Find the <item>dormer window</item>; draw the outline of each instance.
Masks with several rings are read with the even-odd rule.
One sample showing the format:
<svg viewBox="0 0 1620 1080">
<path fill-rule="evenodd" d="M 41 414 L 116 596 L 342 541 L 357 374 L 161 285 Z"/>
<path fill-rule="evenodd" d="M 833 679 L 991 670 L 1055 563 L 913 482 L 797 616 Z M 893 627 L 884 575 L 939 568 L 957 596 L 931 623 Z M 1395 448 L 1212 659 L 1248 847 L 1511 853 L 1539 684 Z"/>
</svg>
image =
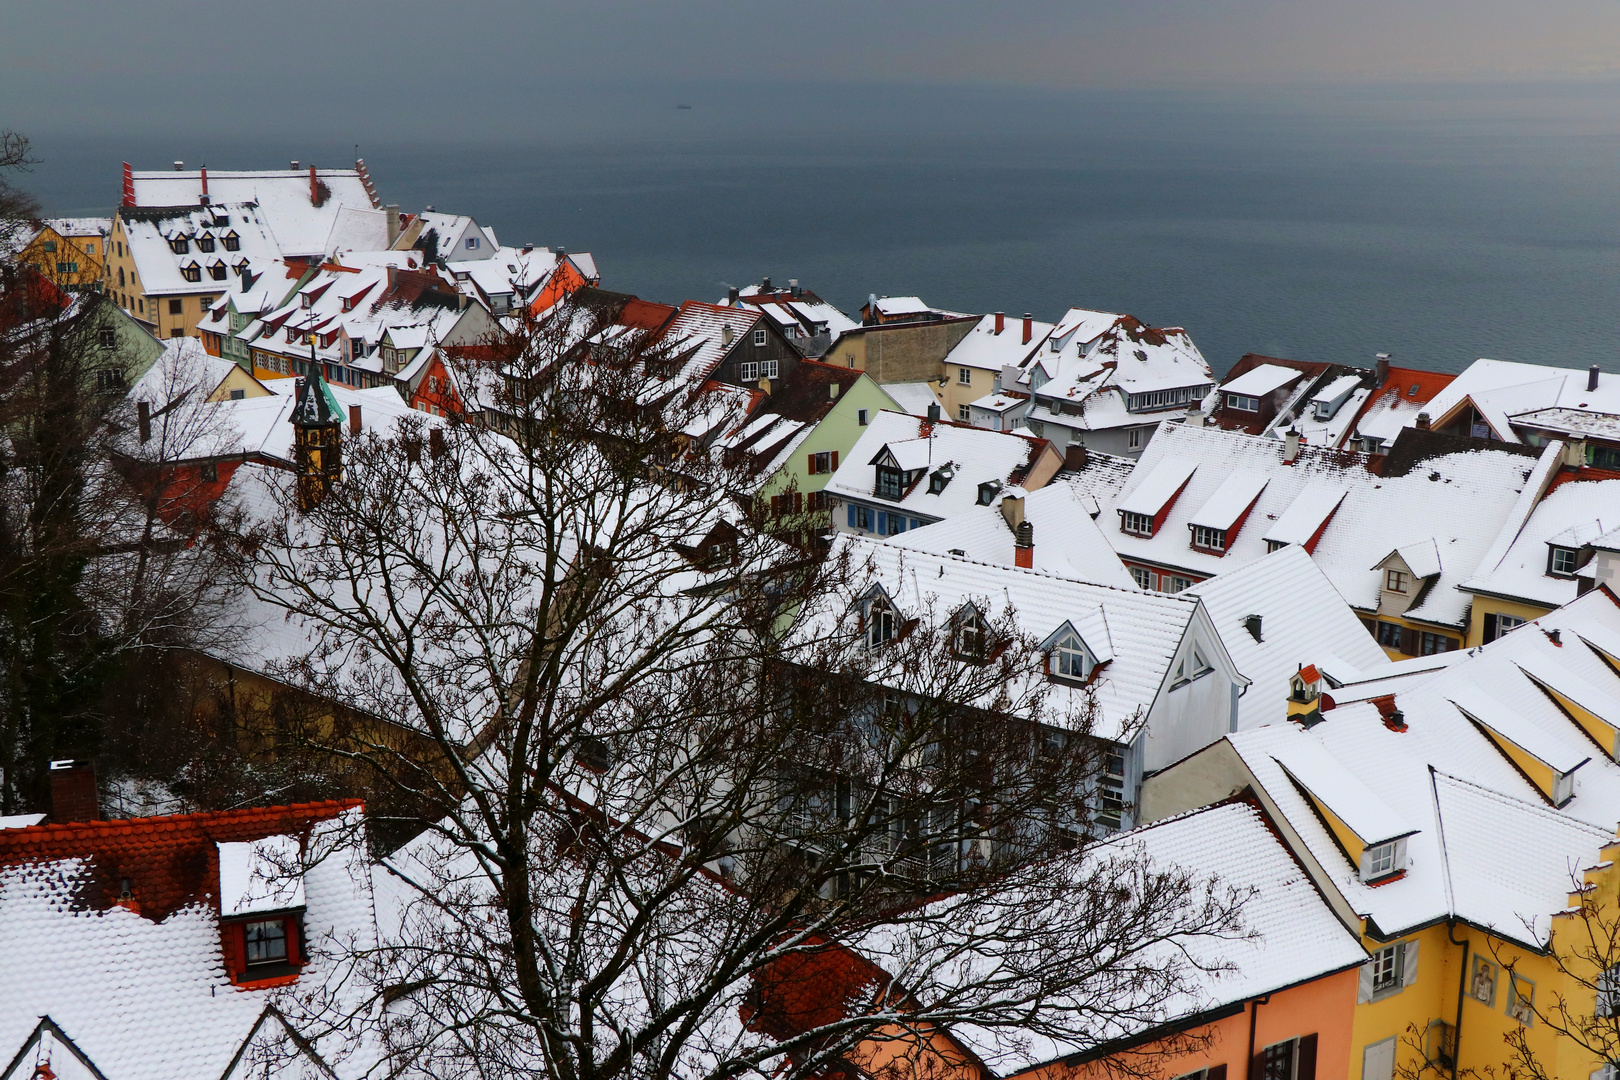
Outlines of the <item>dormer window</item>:
<svg viewBox="0 0 1620 1080">
<path fill-rule="evenodd" d="M 901 499 L 907 484 L 907 476 L 906 472 L 891 465 L 879 465 L 876 470 L 875 494 L 879 497 L 896 501 Z"/>
<path fill-rule="evenodd" d="M 1077 634 L 1068 631 L 1052 645 L 1048 666 L 1049 674 L 1056 679 L 1083 683 L 1089 679 L 1094 665 L 1092 657 Z"/>
<path fill-rule="evenodd" d="M 1228 408 L 1236 411 L 1253 412 L 1259 412 L 1259 399 L 1253 396 L 1238 394 L 1226 394 L 1226 404 Z"/>
<path fill-rule="evenodd" d="M 243 927 L 246 964 L 250 971 L 255 965 L 287 963 L 289 958 L 288 939 L 288 927 L 285 919 L 272 919 L 246 923 Z"/>
<path fill-rule="evenodd" d="M 217 843 L 220 884 L 220 909 L 228 966 L 233 983 L 248 984 L 296 975 L 306 959 L 301 938 L 301 924 L 305 901 L 299 840 L 286 834 L 247 842 Z"/>
<path fill-rule="evenodd" d="M 199 264 L 194 261 L 181 268 L 182 277 L 189 282 L 199 282 L 201 279 L 201 268 Z"/>
<path fill-rule="evenodd" d="M 221 261 L 217 260 L 209 265 L 209 275 L 212 280 L 221 281 L 225 280 L 227 276 L 227 266 Z"/>
<path fill-rule="evenodd" d="M 895 635 L 895 612 L 887 600 L 881 596 L 870 601 L 867 612 L 866 640 L 869 648 L 877 649 L 893 639 Z"/>
<path fill-rule="evenodd" d="M 1214 670 L 1212 666 L 1204 656 L 1198 646 L 1194 645 L 1177 665 L 1170 689 L 1175 689 L 1189 684 Z"/>
<path fill-rule="evenodd" d="M 216 244 L 214 236 L 206 234 L 198 238 L 197 244 L 200 252 L 210 253 L 215 250 Z"/>
<path fill-rule="evenodd" d="M 1146 514 L 1127 511 L 1121 511 L 1121 528 L 1123 532 L 1133 535 L 1151 537 L 1154 529 L 1154 520 L 1152 516 Z"/>
<path fill-rule="evenodd" d="M 186 236 L 176 236 L 170 240 L 171 249 L 176 254 L 186 254 L 189 250 L 189 244 Z"/>
<path fill-rule="evenodd" d="M 985 506 L 991 504 L 1000 490 L 999 483 L 991 481 L 982 483 L 978 486 L 977 499 L 977 505 Z"/>
<path fill-rule="evenodd" d="M 947 466 L 934 471 L 930 476 L 929 494 L 941 494 L 954 476 L 954 470 Z"/>
<path fill-rule="evenodd" d="M 1388 591 L 1404 594 L 1408 592 L 1410 577 L 1405 571 L 1393 568 L 1386 570 L 1386 581 L 1385 586 Z"/>
<path fill-rule="evenodd" d="M 1368 880 L 1373 880 L 1395 872 L 1399 841 L 1392 841 L 1366 850 L 1363 860 L 1363 876 Z"/>
<path fill-rule="evenodd" d="M 225 234 L 223 240 L 226 251 L 236 251 L 240 249 L 240 238 L 234 230 Z"/>
<path fill-rule="evenodd" d="M 1225 552 L 1227 536 L 1227 530 L 1200 525 L 1192 525 L 1192 546 L 1199 549 L 1216 552 Z"/>
<path fill-rule="evenodd" d="M 966 607 L 959 616 L 953 636 L 953 651 L 958 659 L 973 661 L 983 660 L 986 655 L 988 629 L 982 616 L 973 607 Z"/>
<path fill-rule="evenodd" d="M 1550 546 L 1548 562 L 1548 574 L 1560 577 L 1573 577 L 1578 569 L 1578 554 L 1576 549 L 1567 547 L 1555 546 Z"/>
</svg>

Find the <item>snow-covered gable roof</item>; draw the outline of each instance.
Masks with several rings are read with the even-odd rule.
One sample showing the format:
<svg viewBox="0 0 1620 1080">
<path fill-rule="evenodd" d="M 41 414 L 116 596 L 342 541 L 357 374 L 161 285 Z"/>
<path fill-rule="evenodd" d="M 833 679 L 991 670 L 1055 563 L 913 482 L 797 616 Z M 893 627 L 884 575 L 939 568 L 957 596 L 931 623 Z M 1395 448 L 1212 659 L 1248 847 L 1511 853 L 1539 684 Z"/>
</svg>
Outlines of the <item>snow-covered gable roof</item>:
<svg viewBox="0 0 1620 1080">
<path fill-rule="evenodd" d="M 43 219 L 42 224 L 52 229 L 60 235 L 69 238 L 93 238 L 108 234 L 111 230 L 111 219 L 99 217 L 59 217 Z"/>
<path fill-rule="evenodd" d="M 6 947 L 0 950 L 0 1059 L 7 1060 L 33 1039 L 41 1016 L 48 1016 L 104 1077 L 161 1080 L 175 1076 L 221 1076 L 256 1030 L 267 1007 L 319 986 L 335 969 L 331 958 L 340 942 L 364 945 L 375 937 L 363 844 L 357 844 L 359 810 L 350 803 L 320 803 L 173 817 L 44 825 L 0 832 L 0 918 L 7 928 Z M 321 851 L 302 868 L 304 953 L 311 958 L 293 987 L 242 989 L 229 982 L 221 946 L 219 878 L 213 856 L 214 844 L 249 843 L 277 833 Z M 132 900 L 120 902 L 121 878 L 128 878 Z"/>
<path fill-rule="evenodd" d="M 1372 390 L 1362 405 L 1353 425 L 1349 427 L 1341 438 L 1352 436 L 1378 439 L 1386 445 L 1392 442 L 1403 428 L 1413 426 L 1419 413 L 1430 411 L 1430 402 L 1455 379 L 1452 375 L 1418 370 L 1391 367 L 1383 385 Z"/>
<path fill-rule="evenodd" d="M 1527 521 L 1507 538 L 1508 543 L 1497 558 L 1482 561 L 1475 575 L 1461 585 L 1466 590 L 1554 607 L 1567 603 L 1577 597 L 1577 580 L 1549 574 L 1549 547 L 1553 545 L 1578 549 L 1620 524 L 1620 479 L 1584 480 L 1578 477 L 1555 485 L 1535 506 Z"/>
<path fill-rule="evenodd" d="M 726 355 L 763 317 L 755 307 L 733 308 L 687 300 L 661 334 L 658 343 L 682 364 L 676 377 L 689 383 L 695 390 L 716 371 Z"/>
<path fill-rule="evenodd" d="M 316 257 L 333 253 L 340 238 L 346 246 L 373 250 L 387 247 L 387 220 L 383 211 L 375 207 L 357 169 L 317 169 L 313 174 L 328 193 L 317 207 L 311 201 L 311 169 L 253 171 L 207 171 L 208 191 L 212 204 L 253 204 L 275 238 L 278 256 Z M 202 189 L 201 171 L 133 172 L 137 208 L 198 207 Z"/>
<path fill-rule="evenodd" d="M 198 338 L 186 337 L 164 340 L 164 351 L 125 395 L 132 401 L 145 401 L 156 411 L 169 403 L 169 391 L 175 388 L 196 388 L 199 400 L 213 393 L 234 370 L 241 370 L 232 361 L 208 354 Z"/>
<path fill-rule="evenodd" d="M 908 414 L 919 417 L 925 417 L 930 406 L 940 405 L 940 400 L 933 389 L 935 384 L 927 382 L 905 382 L 880 384 L 885 392 Z"/>
<path fill-rule="evenodd" d="M 1168 425 L 1151 441 L 1107 517 L 1117 510 L 1156 513 L 1190 465 L 1191 475 L 1154 537 L 1141 537 L 1121 532 L 1117 521 L 1102 521 L 1104 531 L 1121 555 L 1212 576 L 1265 556 L 1273 525 L 1286 525 L 1290 543 L 1324 512 L 1336 488 L 1345 492 L 1311 553 L 1328 578 L 1351 606 L 1370 611 L 1378 606 L 1382 576 L 1372 567 L 1400 546 L 1430 540 L 1441 568 L 1436 583 L 1407 614 L 1417 619 L 1460 627 L 1468 611 L 1469 596 L 1452 587 L 1471 577 L 1537 469 L 1537 460 L 1521 451 L 1475 448 L 1454 451 L 1450 442 L 1437 443 L 1432 457 L 1420 447 L 1406 472 L 1381 476 L 1367 471 L 1365 454 L 1303 446 L 1294 464 L 1283 464 L 1284 445 L 1274 440 L 1207 427 Z M 1234 472 L 1264 476 L 1267 481 L 1237 537 L 1228 536 L 1225 557 L 1190 548 L 1188 527 L 1195 513 Z M 1301 497 L 1310 500 L 1291 522 L 1288 513 Z M 1557 447 L 1543 451 L 1542 458 L 1558 455 Z"/>
<path fill-rule="evenodd" d="M 1132 591 L 1139 589 L 1093 520 L 1084 497 L 1067 484 L 1052 483 L 1025 496 L 1024 518 L 1034 528 L 1033 568 L 1065 578 Z M 992 505 L 972 507 L 939 522 L 888 537 L 886 542 L 896 546 L 941 555 L 957 553 L 973 561 L 1004 566 L 1015 566 L 1014 532 L 1002 510 L 1003 494 Z"/>
<path fill-rule="evenodd" d="M 1348 684 L 1330 692 L 1337 705 L 1307 732 L 1290 723 L 1243 731 L 1229 737 L 1234 748 L 1355 910 L 1373 918 L 1381 934 L 1394 934 L 1454 914 L 1535 946 L 1545 939 L 1547 914 L 1564 909 L 1570 869 L 1589 865 L 1620 819 L 1620 766 L 1553 697 L 1555 693 L 1601 719 L 1603 731 L 1620 730 L 1620 677 L 1597 650 L 1620 649 L 1620 606 L 1606 591 L 1597 590 L 1425 675 Z M 1299 753 L 1324 753 L 1413 828 L 1405 877 L 1373 887 L 1363 884 L 1332 836 L 1281 771 Z M 1568 800 L 1556 808 L 1498 739 L 1511 738 L 1523 762 L 1526 753 L 1574 768 Z M 1489 823 L 1496 841 L 1486 854 L 1484 834 L 1466 831 Z M 1462 833 L 1453 834 L 1455 815 L 1463 814 Z M 1535 934 L 1527 933 L 1520 916 L 1533 920 Z M 1448 793 L 1446 777 L 1463 786 Z M 1398 710 L 1405 727 L 1388 721 Z"/>
<path fill-rule="evenodd" d="M 1067 624 L 1072 625 L 1095 657 L 1108 660 L 1090 689 L 1053 683 L 1051 723 L 1088 704 L 1087 693 L 1094 689 L 1098 712 L 1092 732 L 1101 738 L 1116 739 L 1130 736 L 1132 726 L 1145 716 L 1168 682 L 1168 672 L 1198 607 L 1198 600 L 1086 583 L 1035 570 L 981 563 L 964 557 L 910 549 L 844 533 L 834 540 L 834 555 L 849 554 L 851 567 L 869 569 L 871 582 L 881 587 L 904 618 L 914 618 L 930 607 L 941 621 L 967 604 L 995 616 L 1012 607 L 1020 630 L 1042 641 Z"/>
<path fill-rule="evenodd" d="M 1214 880 L 1247 896 L 1241 909 L 1243 924 L 1254 935 L 1239 941 L 1210 937 L 1195 941 L 1168 941 L 1162 944 L 1162 960 L 1150 953 L 1137 959 L 1144 964 L 1182 964 L 1190 960 L 1206 969 L 1203 973 L 1190 971 L 1190 991 L 1164 1003 L 1162 1012 L 1169 1023 L 1253 999 L 1306 981 L 1344 971 L 1365 961 L 1366 955 L 1357 938 L 1343 924 L 1257 807 L 1247 801 L 1231 801 L 1156 822 L 1087 849 L 1086 866 L 1113 858 L 1146 864 L 1157 870 L 1181 869 L 1198 884 Z M 1019 1073 L 1085 1048 L 1020 1031 L 1019 1036 L 960 1024 L 950 1030 L 998 1075 Z M 1110 1028 L 1093 1033 L 1096 1042 L 1104 1043 L 1148 1033 Z"/>
<path fill-rule="evenodd" d="M 1509 442 L 1520 441 L 1511 424 L 1520 416 L 1534 414 L 1544 410 L 1563 409 L 1595 414 L 1620 414 L 1620 378 L 1600 376 L 1596 389 L 1587 390 L 1589 373 L 1585 370 L 1481 359 L 1470 365 L 1431 400 L 1426 410 L 1437 427 L 1469 401 L 1492 426 L 1496 437 Z"/>
<path fill-rule="evenodd" d="M 1026 343 L 1023 337 L 1023 319 L 987 314 L 978 320 L 971 329 L 946 355 L 944 362 L 947 369 L 963 366 L 1000 371 L 1005 367 L 1021 367 L 1028 356 L 1043 346 L 1055 324 L 1031 319 L 1031 336 Z M 996 319 L 1002 318 L 1003 330 L 996 333 Z"/>
<path fill-rule="evenodd" d="M 1252 683 L 1239 700 L 1239 729 L 1285 721 L 1289 677 L 1303 665 L 1315 665 L 1336 681 L 1370 678 L 1390 669 L 1391 661 L 1312 559 L 1298 546 L 1289 546 L 1237 569 L 1192 586 L 1186 593 L 1201 598 L 1236 667 Z M 1258 615 L 1258 640 L 1250 629 L 1250 618 Z"/>
<path fill-rule="evenodd" d="M 1249 510 L 1269 482 L 1266 476 L 1238 469 L 1227 475 L 1216 489 L 1192 514 L 1189 520 L 1192 525 L 1228 531 Z"/>
<path fill-rule="evenodd" d="M 300 842 L 297 836 L 275 834 L 246 841 L 220 842 L 215 844 L 219 869 L 219 903 L 222 916 L 237 916 L 281 911 L 305 907 L 306 899 L 300 856 Z"/>
<path fill-rule="evenodd" d="M 1046 440 L 1027 435 L 993 431 L 944 421 L 933 421 L 885 410 L 877 412 L 825 487 L 830 494 L 875 501 L 876 460 L 887 448 L 903 470 L 933 472 L 949 466 L 953 475 L 942 491 L 932 493 L 926 476 L 906 489 L 899 500 L 881 500 L 930 521 L 946 518 L 980 504 L 978 485 L 993 482 L 999 491 L 1005 486 L 1023 485 L 1043 455 L 1056 453 Z"/>
<path fill-rule="evenodd" d="M 1184 329 L 1149 327 L 1129 315 L 1113 316 L 1110 325 L 1091 341 L 1083 340 L 1083 333 L 1095 325 L 1089 317 L 1076 320 L 1072 338 L 1059 338 L 1064 322 L 1057 326 L 1048 340 L 1060 346 L 1055 353 L 1048 348 L 1035 351 L 1025 365 L 1017 389 L 1037 393 L 1041 399 L 1053 399 L 1080 404 L 1080 417 L 1066 417 L 1060 422 L 1087 430 L 1102 430 L 1163 419 L 1163 413 L 1133 413 L 1128 410 L 1129 396 L 1184 389 L 1191 393 L 1205 393 L 1214 383 L 1210 368 Z"/>
<path fill-rule="evenodd" d="M 1222 392 L 1260 397 L 1306 377 L 1305 373 L 1296 369 L 1272 364 L 1262 364 L 1252 368 L 1232 381 L 1220 385 Z"/>
<path fill-rule="evenodd" d="M 280 260 L 285 253 L 262 210 L 251 203 L 217 203 L 209 207 L 181 208 L 171 212 L 121 210 L 125 239 L 138 274 L 142 291 L 150 295 L 227 291 L 234 277 L 239 284 L 244 263 L 255 276 L 285 269 Z M 200 270 L 200 281 L 192 282 L 182 277 L 182 268 L 195 264 Z M 201 251 L 197 241 L 210 237 L 215 241 L 213 252 Z M 226 268 L 225 278 L 217 281 L 209 270 L 219 263 Z M 187 252 L 177 253 L 171 245 L 178 238 L 187 239 Z M 226 238 L 234 233 L 240 248 L 227 251 Z"/>
</svg>

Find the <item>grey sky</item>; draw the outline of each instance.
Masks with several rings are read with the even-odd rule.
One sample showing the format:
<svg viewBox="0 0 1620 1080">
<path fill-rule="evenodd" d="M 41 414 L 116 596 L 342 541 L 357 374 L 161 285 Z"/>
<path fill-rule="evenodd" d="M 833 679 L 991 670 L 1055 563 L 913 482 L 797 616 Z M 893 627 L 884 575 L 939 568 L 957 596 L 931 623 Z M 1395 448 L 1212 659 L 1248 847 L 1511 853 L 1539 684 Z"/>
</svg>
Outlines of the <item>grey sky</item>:
<svg viewBox="0 0 1620 1080">
<path fill-rule="evenodd" d="M 998 86 L 1044 90 L 1199 86 L 1208 83 L 1515 81 L 1620 75 L 1620 5 L 1611 0 L 1026 0 L 1003 3 L 823 0 L 794 5 L 713 0 L 600 0 L 588 4 L 527 0 L 354 2 L 350 0 L 277 0 L 259 3 L 146 0 L 118 6 L 80 0 L 0 0 L 0 125 L 31 131 L 179 132 L 205 125 L 233 130 L 349 132 L 366 117 L 388 116 L 386 134 L 431 133 L 470 115 L 475 125 L 542 132 L 649 101 L 716 87 L 816 98 L 830 87 L 867 83 L 954 87 Z"/>
</svg>

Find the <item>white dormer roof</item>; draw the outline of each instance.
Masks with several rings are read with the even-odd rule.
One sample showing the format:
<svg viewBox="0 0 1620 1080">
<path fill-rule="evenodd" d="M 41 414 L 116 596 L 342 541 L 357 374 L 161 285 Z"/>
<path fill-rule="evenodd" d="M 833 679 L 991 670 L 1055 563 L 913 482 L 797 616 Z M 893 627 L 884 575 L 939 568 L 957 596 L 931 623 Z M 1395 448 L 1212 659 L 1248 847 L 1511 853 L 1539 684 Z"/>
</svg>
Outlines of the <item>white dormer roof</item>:
<svg viewBox="0 0 1620 1080">
<path fill-rule="evenodd" d="M 1438 575 L 1442 570 L 1440 554 L 1435 539 L 1431 537 L 1397 547 L 1391 554 L 1401 559 L 1416 578 L 1423 579 Z M 1379 565 L 1389 560 L 1387 556 Z"/>
<path fill-rule="evenodd" d="M 1267 476 L 1245 471 L 1235 471 L 1226 476 L 1221 484 L 1189 519 L 1189 524 L 1228 531 L 1250 508 L 1267 485 Z"/>
<path fill-rule="evenodd" d="M 1269 394 L 1304 377 L 1304 372 L 1280 365 L 1262 364 L 1251 369 L 1232 381 L 1222 384 L 1220 388 L 1223 392 L 1259 397 Z"/>
<path fill-rule="evenodd" d="M 222 916 L 230 917 L 289 910 L 305 907 L 305 893 L 298 837 L 285 835 L 275 835 L 248 842 L 216 843 L 220 872 L 220 903 Z"/>
<path fill-rule="evenodd" d="M 1174 498 L 1192 476 L 1198 467 L 1197 461 L 1183 458 L 1167 457 L 1157 463 L 1145 477 L 1115 508 L 1120 511 L 1155 517 Z"/>
</svg>

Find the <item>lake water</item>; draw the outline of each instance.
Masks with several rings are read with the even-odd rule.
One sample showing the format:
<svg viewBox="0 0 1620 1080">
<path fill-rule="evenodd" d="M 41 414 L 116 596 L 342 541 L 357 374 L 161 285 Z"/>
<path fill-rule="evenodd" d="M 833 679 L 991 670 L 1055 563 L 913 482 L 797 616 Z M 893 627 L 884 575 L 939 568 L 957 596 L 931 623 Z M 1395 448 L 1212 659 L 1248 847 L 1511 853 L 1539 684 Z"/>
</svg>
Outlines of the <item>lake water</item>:
<svg viewBox="0 0 1620 1080">
<path fill-rule="evenodd" d="M 532 242 L 594 252 L 607 286 L 660 300 L 717 299 L 728 284 L 795 277 L 852 313 L 871 294 L 918 294 L 939 307 L 1056 316 L 1072 304 L 1132 313 L 1154 324 L 1185 326 L 1219 372 L 1246 351 L 1367 365 L 1380 350 L 1410 365 L 1457 371 L 1478 356 L 1620 370 L 1620 87 L 1591 84 L 1484 88 L 1056 94 L 1004 91 L 885 90 L 875 106 L 863 88 L 821 90 L 797 103 L 713 88 L 626 97 L 542 131 L 469 139 L 374 138 L 361 147 L 386 202 L 471 213 L 510 243 Z M 117 198 L 119 161 L 160 169 L 177 156 L 219 168 L 284 166 L 289 157 L 335 166 L 352 157 L 351 138 L 55 136 L 31 132 L 44 162 L 28 180 L 54 213 L 107 211 Z"/>
</svg>

